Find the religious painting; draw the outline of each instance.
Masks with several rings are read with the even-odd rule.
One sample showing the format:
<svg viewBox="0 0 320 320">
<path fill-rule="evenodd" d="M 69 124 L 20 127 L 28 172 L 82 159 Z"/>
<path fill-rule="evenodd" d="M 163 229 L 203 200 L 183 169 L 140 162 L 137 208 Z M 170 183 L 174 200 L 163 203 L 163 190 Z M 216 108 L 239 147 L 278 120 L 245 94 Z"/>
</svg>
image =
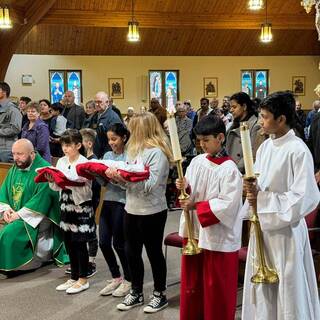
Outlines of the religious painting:
<svg viewBox="0 0 320 320">
<path fill-rule="evenodd" d="M 78 106 L 81 103 L 82 99 L 82 80 L 81 71 L 68 71 L 67 74 L 67 90 L 73 92 L 75 97 L 75 102 Z"/>
<path fill-rule="evenodd" d="M 292 79 L 292 91 L 294 95 L 300 96 L 304 96 L 305 94 L 305 76 L 293 76 Z"/>
<path fill-rule="evenodd" d="M 253 97 L 253 72 L 251 71 L 246 71 L 242 70 L 241 73 L 241 91 L 247 93 L 252 99 Z"/>
<path fill-rule="evenodd" d="M 50 88 L 50 97 L 51 103 L 53 103 L 60 102 L 62 99 L 65 91 L 64 84 L 65 84 L 64 79 L 64 71 L 58 70 L 49 70 L 49 78 L 50 84 L 49 82 Z"/>
<path fill-rule="evenodd" d="M 149 94 L 150 100 L 153 98 L 157 99 L 161 105 L 165 108 L 171 107 L 170 108 L 174 107 L 176 103 L 179 98 L 179 70 L 149 70 Z"/>
<path fill-rule="evenodd" d="M 264 99 L 267 96 L 268 92 L 268 91 L 267 70 L 256 70 L 255 85 L 255 97 L 260 99 L 260 100 Z"/>
<path fill-rule="evenodd" d="M 166 72 L 165 73 L 165 82 L 166 102 L 166 107 L 172 110 L 174 108 L 177 101 L 177 90 L 178 84 L 177 77 L 177 73 L 173 71 L 168 71 Z"/>
<path fill-rule="evenodd" d="M 114 99 L 123 99 L 124 97 L 124 79 L 122 78 L 108 78 L 108 82 L 109 96 Z"/>
<path fill-rule="evenodd" d="M 211 98 L 211 97 L 214 98 L 218 96 L 218 78 L 214 77 L 205 77 L 204 80 L 203 85 L 204 93 L 204 97 Z"/>
<path fill-rule="evenodd" d="M 158 100 L 161 105 L 162 103 L 162 73 L 158 71 L 153 71 L 155 72 L 150 72 L 149 77 L 150 98 L 150 99 L 154 98 Z"/>
</svg>

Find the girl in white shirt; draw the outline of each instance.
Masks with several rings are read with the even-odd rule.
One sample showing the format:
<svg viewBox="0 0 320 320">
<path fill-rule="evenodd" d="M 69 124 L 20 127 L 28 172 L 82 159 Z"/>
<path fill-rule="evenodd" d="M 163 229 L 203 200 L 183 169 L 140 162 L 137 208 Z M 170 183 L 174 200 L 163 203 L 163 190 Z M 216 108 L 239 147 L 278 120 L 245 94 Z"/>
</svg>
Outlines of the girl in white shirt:
<svg viewBox="0 0 320 320">
<path fill-rule="evenodd" d="M 55 184 L 51 176 L 46 176 L 51 183 L 49 184 L 52 189 L 60 192 L 60 199 L 61 219 L 60 226 L 64 232 L 64 242 L 70 258 L 71 272 L 71 279 L 57 287 L 56 291 L 65 291 L 70 294 L 78 293 L 89 288 L 89 283 L 87 279 L 89 256 L 88 258 L 87 242 L 95 236 L 95 232 L 94 213 L 92 205 L 92 198 L 91 181 L 85 181 L 84 186 L 70 187 L 62 189 Z M 64 156 L 58 160 L 56 167 L 67 176 L 77 177 L 76 165 L 88 161 L 85 157 L 80 154 L 83 148 L 82 143 L 82 137 L 78 130 L 74 129 L 68 129 L 63 134 L 60 139 Z"/>
</svg>

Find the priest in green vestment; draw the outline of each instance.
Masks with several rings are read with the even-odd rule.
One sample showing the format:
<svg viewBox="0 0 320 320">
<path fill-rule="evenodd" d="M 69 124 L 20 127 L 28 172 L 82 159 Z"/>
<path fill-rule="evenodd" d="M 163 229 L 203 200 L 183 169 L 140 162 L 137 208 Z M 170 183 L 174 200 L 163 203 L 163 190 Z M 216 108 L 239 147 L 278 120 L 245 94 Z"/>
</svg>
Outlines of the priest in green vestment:
<svg viewBox="0 0 320 320">
<path fill-rule="evenodd" d="M 40 267 L 42 263 L 53 259 L 59 266 L 68 262 L 68 257 L 65 251 L 59 226 L 60 219 L 59 202 L 59 194 L 49 188 L 48 183 L 35 184 L 34 179 L 37 174 L 35 169 L 42 167 L 51 166 L 48 162 L 41 158 L 41 156 L 35 152 L 32 143 L 26 139 L 20 139 L 15 142 L 12 148 L 12 152 L 14 160 L 14 166 L 10 168 L 5 180 L 1 186 L 0 195 L 0 219 L 4 220 L 4 226 L 0 231 L 0 272 L 5 275 L 7 271 L 34 269 Z"/>
</svg>

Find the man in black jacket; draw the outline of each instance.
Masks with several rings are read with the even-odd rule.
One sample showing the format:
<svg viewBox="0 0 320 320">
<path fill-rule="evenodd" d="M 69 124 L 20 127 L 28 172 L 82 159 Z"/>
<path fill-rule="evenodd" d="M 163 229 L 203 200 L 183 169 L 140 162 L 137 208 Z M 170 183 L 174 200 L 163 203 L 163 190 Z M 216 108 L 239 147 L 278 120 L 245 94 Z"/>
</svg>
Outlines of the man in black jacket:
<svg viewBox="0 0 320 320">
<path fill-rule="evenodd" d="M 67 119 L 67 128 L 70 128 L 80 130 L 85 119 L 85 113 L 84 108 L 80 106 L 75 104 L 75 97 L 73 92 L 71 91 L 66 91 L 64 97 L 64 108 L 61 114 L 63 116 Z"/>
</svg>

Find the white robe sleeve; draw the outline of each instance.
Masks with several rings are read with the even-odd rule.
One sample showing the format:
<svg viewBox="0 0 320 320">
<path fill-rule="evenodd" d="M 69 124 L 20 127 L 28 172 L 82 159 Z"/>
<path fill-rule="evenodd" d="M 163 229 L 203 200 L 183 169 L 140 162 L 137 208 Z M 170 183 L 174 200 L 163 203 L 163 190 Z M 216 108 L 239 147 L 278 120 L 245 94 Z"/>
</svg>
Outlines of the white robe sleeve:
<svg viewBox="0 0 320 320">
<path fill-rule="evenodd" d="M 42 220 L 43 220 L 44 216 L 38 213 L 36 213 L 27 208 L 24 207 L 17 211 L 17 213 L 20 217 L 22 219 L 32 227 L 35 228 L 39 225 Z"/>
<path fill-rule="evenodd" d="M 211 210 L 214 214 L 220 221 L 224 225 L 229 228 L 233 228 L 233 227 L 237 220 L 236 216 L 239 210 L 239 205 L 242 200 L 242 188 L 243 190 L 242 178 L 239 171 L 235 168 L 234 170 L 229 169 L 219 181 L 220 186 L 219 187 L 220 191 L 218 197 L 213 199 L 209 200 L 209 205 Z"/>
<path fill-rule="evenodd" d="M 288 166 L 292 166 L 293 181 L 288 191 L 281 193 L 269 191 L 266 190 L 258 192 L 257 209 L 262 230 L 275 230 L 283 228 L 297 222 L 317 207 L 320 199 L 319 191 L 314 177 L 313 168 L 313 161 L 310 152 L 302 152 L 294 159 L 288 159 Z"/>
</svg>

